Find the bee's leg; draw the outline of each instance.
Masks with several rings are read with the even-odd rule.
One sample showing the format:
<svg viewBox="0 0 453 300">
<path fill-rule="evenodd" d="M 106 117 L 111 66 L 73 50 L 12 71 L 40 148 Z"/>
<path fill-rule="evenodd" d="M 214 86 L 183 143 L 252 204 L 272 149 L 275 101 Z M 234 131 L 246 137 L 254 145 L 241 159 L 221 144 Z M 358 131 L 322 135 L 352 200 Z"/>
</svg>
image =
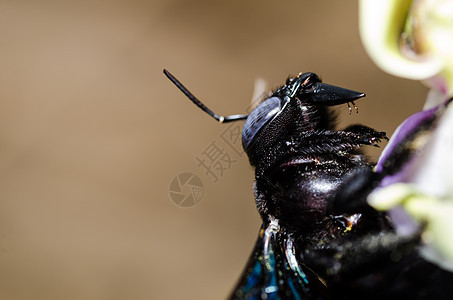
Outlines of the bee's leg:
<svg viewBox="0 0 453 300">
<path fill-rule="evenodd" d="M 340 186 L 332 201 L 329 208 L 330 212 L 334 215 L 348 213 L 361 213 L 375 211 L 367 202 L 367 197 L 375 187 L 376 188 L 382 178 L 382 175 L 373 171 L 369 166 L 355 168 L 349 173 Z"/>
<path fill-rule="evenodd" d="M 414 251 L 420 240 L 420 233 L 409 236 L 401 236 L 391 231 L 383 231 L 352 239 L 346 238 L 333 241 L 327 247 L 316 249 L 306 249 L 303 254 L 305 262 L 310 262 L 310 266 L 315 272 L 320 273 L 334 282 L 344 282 L 350 280 L 360 280 L 361 277 L 366 278 L 368 274 L 381 275 L 374 277 L 378 278 L 382 277 L 385 278 L 385 274 L 389 271 L 393 271 L 396 263 L 395 256 L 401 264 L 407 257 L 409 260 L 416 259 L 416 252 Z M 366 275 L 362 272 L 366 269 Z M 386 275 L 396 275 L 392 273 Z"/>
<path fill-rule="evenodd" d="M 385 132 L 381 132 L 374 129 L 370 127 L 359 124 L 355 124 L 355 125 L 348 126 L 347 128 L 342 131 L 346 132 L 350 132 L 360 137 L 361 141 L 365 142 L 371 145 L 378 147 L 377 143 L 378 144 L 381 140 L 381 139 L 388 140 L 388 137 L 387 137 Z"/>
</svg>

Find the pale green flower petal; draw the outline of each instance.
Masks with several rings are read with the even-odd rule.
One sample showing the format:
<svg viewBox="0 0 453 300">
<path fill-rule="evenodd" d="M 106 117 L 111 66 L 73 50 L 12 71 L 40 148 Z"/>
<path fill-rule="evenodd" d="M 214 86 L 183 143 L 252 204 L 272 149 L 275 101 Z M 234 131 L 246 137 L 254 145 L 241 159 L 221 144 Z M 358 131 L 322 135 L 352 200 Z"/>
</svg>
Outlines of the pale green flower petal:
<svg viewBox="0 0 453 300">
<path fill-rule="evenodd" d="M 396 183 L 384 188 L 379 188 L 374 190 L 368 197 L 368 203 L 375 208 L 383 211 L 388 210 L 398 205 L 402 205 L 405 200 L 410 197 L 417 193 L 415 186 L 410 184 L 400 183 Z"/>
<path fill-rule="evenodd" d="M 412 1 L 410 0 L 360 0 L 359 12 L 360 20 L 360 32 L 363 43 L 369 55 L 380 68 L 387 72 L 396 76 L 417 80 L 425 80 L 430 78 L 439 73 L 443 68 L 443 62 L 439 59 L 428 56 L 424 57 L 417 57 L 417 60 L 409 58 L 402 53 L 401 48 L 401 37 L 406 21 L 406 17 Z"/>
<path fill-rule="evenodd" d="M 426 227 L 423 236 L 424 243 L 421 254 L 427 259 L 438 264 L 444 268 L 453 271 L 453 239 L 450 237 L 453 237 L 453 199 L 432 199 L 435 201 L 428 201 L 420 199 L 412 199 L 407 202 L 406 208 L 410 214 L 416 218 L 420 222 L 426 224 Z"/>
<path fill-rule="evenodd" d="M 368 199 L 369 203 L 377 209 L 387 211 L 395 207 L 401 206 L 405 208 L 406 212 L 420 224 L 425 224 L 424 230 L 422 235 L 423 243 L 420 254 L 426 259 L 437 264 L 443 268 L 448 270 L 453 271 L 453 235 L 453 199 L 443 199 L 430 196 L 421 192 L 415 184 L 397 183 L 384 188 L 375 190 Z"/>
</svg>

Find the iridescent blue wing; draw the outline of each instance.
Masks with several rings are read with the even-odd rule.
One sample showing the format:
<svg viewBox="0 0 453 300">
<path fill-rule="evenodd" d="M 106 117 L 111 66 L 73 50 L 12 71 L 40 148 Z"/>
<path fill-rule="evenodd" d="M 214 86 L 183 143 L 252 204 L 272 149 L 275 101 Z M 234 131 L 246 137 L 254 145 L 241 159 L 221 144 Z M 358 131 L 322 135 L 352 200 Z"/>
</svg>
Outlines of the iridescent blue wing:
<svg viewBox="0 0 453 300">
<path fill-rule="evenodd" d="M 293 240 L 291 236 L 280 234 L 278 224 L 271 222 L 266 228 L 264 224 L 259 233 L 255 247 L 247 263 L 245 270 L 230 299 L 323 299 L 327 298 L 327 288 L 319 277 L 307 268 L 299 263 L 294 251 Z"/>
</svg>

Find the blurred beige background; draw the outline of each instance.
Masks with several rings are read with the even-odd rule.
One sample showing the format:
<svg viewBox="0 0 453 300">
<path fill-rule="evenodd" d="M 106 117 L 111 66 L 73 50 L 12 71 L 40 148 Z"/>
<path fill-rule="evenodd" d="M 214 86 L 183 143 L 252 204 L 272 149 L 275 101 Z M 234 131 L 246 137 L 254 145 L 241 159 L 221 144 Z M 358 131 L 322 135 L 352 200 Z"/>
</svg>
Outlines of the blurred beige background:
<svg viewBox="0 0 453 300">
<path fill-rule="evenodd" d="M 221 114 L 243 113 L 251 99 L 255 78 L 266 78 L 272 89 L 297 72 L 313 71 L 321 75 L 326 82 L 365 92 L 368 98 L 357 102 L 361 113 L 348 116 L 346 105 L 339 107 L 341 126 L 353 123 L 362 123 L 392 133 L 399 122 L 422 106 L 427 91 L 421 84 L 393 77 L 382 72 L 370 60 L 359 42 L 357 1 L 269 1 L 177 1 L 94 1 L 74 0 L 62 1 L 0 0 L 0 299 L 221 299 L 226 297 L 240 275 L 254 243 L 260 224 L 252 192 L 253 172 L 245 157 L 233 157 L 236 161 L 216 183 L 197 164 L 196 158 L 215 140 L 221 145 L 220 135 L 225 129 L 190 103 L 161 73 L 167 67 L 213 110 Z M 182 171 L 199 174 L 205 188 L 202 200 L 196 207 L 185 209 L 177 207 L 169 198 L 169 182 Z"/>
</svg>

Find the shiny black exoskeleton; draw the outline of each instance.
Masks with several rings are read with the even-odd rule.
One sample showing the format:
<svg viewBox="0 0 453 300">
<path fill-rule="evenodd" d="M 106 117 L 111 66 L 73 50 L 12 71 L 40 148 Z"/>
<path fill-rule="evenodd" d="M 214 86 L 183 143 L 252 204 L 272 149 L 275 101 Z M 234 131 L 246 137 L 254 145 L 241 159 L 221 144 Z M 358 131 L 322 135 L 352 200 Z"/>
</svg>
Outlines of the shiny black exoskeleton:
<svg viewBox="0 0 453 300">
<path fill-rule="evenodd" d="M 231 295 L 232 299 L 368 299 L 412 294 L 406 292 L 411 288 L 410 280 L 397 280 L 401 270 L 408 266 L 402 258 L 395 263 L 395 257 L 409 257 L 418 241 L 418 237 L 398 237 L 393 231 L 385 216 L 375 211 L 363 200 L 380 179 L 374 175 L 371 165 L 359 151 L 360 147 L 366 145 L 377 146 L 381 139 L 386 139 L 386 134 L 362 125 L 353 125 L 341 131 L 335 130 L 334 118 L 328 106 L 351 103 L 357 111 L 354 101 L 365 94 L 322 83 L 315 73 L 304 73 L 288 79 L 284 85 L 276 90 L 248 115 L 219 116 L 206 107 L 175 78 L 168 71 L 164 70 L 166 76 L 192 101 L 204 111 L 220 122 L 227 122 L 246 119 L 243 129 L 242 138 L 243 147 L 255 171 L 255 193 L 257 207 L 263 221 L 255 248 L 240 280 Z M 409 262 L 419 261 L 417 256 Z M 396 286 L 387 287 L 396 281 Z M 356 192 L 361 195 L 355 200 Z"/>
<path fill-rule="evenodd" d="M 329 200 L 352 169 L 359 167 L 369 167 L 369 163 L 356 150 L 363 145 L 376 145 L 380 140 L 387 137 L 384 133 L 362 125 L 353 125 L 342 131 L 335 131 L 333 114 L 327 107 L 350 102 L 366 95 L 361 93 L 322 83 L 315 73 L 304 73 L 295 78 L 289 78 L 285 85 L 273 92 L 271 96 L 260 104 L 248 117 L 243 127 L 243 145 L 251 164 L 255 169 L 256 183 L 255 187 L 258 209 L 264 219 L 270 215 L 279 220 L 280 225 L 293 232 L 307 231 L 314 224 L 326 217 Z"/>
</svg>

